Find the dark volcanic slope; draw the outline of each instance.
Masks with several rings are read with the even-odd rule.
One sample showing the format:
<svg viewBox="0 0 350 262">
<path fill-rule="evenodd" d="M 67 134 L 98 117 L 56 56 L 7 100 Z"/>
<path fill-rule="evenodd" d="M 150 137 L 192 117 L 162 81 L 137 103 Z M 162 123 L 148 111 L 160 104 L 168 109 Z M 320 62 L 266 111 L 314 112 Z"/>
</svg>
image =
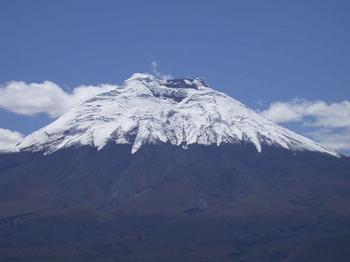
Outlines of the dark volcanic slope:
<svg viewBox="0 0 350 262">
<path fill-rule="evenodd" d="M 295 153 L 274 147 L 266 147 L 261 154 L 250 144 L 214 146 L 192 145 L 188 150 L 165 144 L 143 146 L 136 154 L 130 154 L 130 145 L 109 144 L 99 151 L 91 147 L 69 148 L 44 156 L 40 153 L 27 152 L 0 156 L 0 261 L 137 261 L 282 261 L 298 250 L 305 248 L 310 241 L 330 238 L 334 236 L 350 234 L 350 161 L 346 158 L 336 158 L 324 154 L 308 152 Z"/>
<path fill-rule="evenodd" d="M 268 212 L 284 212 L 289 213 L 295 210 L 312 209 L 328 212 L 345 213 L 349 212 L 350 202 L 350 169 L 349 160 L 345 158 L 336 158 L 322 154 L 307 152 L 293 153 L 289 151 L 271 147 L 264 148 L 264 153 L 259 153 L 250 145 L 203 146 L 195 145 L 186 150 L 170 145 L 149 145 L 136 154 L 130 154 L 130 145 L 111 145 L 99 151 L 90 147 L 70 148 L 44 156 L 40 153 L 24 153 L 9 155 L 1 155 L 0 166 L 1 197 L 3 209 L 8 201 L 13 205 L 18 201 L 17 209 L 23 202 L 28 209 L 32 205 L 32 210 L 42 208 L 50 208 L 61 205 L 72 206 L 82 205 L 92 208 L 107 206 L 130 213 L 148 213 L 181 214 L 188 209 L 194 209 L 200 212 L 215 214 L 240 215 L 256 214 Z"/>
</svg>

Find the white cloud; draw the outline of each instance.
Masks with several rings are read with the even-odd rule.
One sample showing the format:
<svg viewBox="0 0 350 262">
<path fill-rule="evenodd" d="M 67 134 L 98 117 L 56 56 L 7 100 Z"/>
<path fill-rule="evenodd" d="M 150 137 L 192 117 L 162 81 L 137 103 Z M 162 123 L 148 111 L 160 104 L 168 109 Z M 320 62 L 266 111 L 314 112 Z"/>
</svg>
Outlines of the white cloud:
<svg viewBox="0 0 350 262">
<path fill-rule="evenodd" d="M 158 69 L 159 65 L 157 61 L 152 61 L 151 64 L 152 71 L 154 75 L 163 79 L 164 80 L 173 79 L 173 76 L 169 74 L 163 74 L 158 71 Z"/>
<path fill-rule="evenodd" d="M 302 120 L 303 116 L 300 112 L 300 108 L 297 106 L 293 104 L 295 103 L 285 102 L 285 103 L 277 101 L 278 102 L 275 102 L 271 103 L 269 109 L 266 110 L 261 112 L 263 116 L 277 123 L 291 122 L 298 121 Z"/>
<path fill-rule="evenodd" d="M 263 116 L 273 121 L 278 123 L 291 122 L 304 122 L 309 125 L 323 127 L 337 128 L 338 127 L 350 127 L 350 101 L 345 100 L 345 101 L 337 103 L 328 103 L 321 101 L 312 101 L 297 99 L 293 99 L 292 101 L 284 102 L 279 101 L 271 103 L 268 109 L 261 112 Z M 307 122 L 305 120 L 306 117 L 311 117 L 312 119 Z"/>
<path fill-rule="evenodd" d="M 350 101 L 346 100 L 338 103 L 327 103 L 323 101 L 311 101 L 299 99 L 295 99 L 285 102 L 281 102 L 279 101 L 271 103 L 268 109 L 261 112 L 262 115 L 271 120 L 277 123 L 300 122 L 305 126 L 313 127 L 316 130 L 307 134 L 315 140 L 325 145 L 338 150 L 350 150 Z"/>
<path fill-rule="evenodd" d="M 151 64 L 152 70 L 155 74 L 159 74 L 157 70 L 158 66 L 158 63 L 156 61 L 152 61 Z"/>
<path fill-rule="evenodd" d="M 0 128 L 0 150 L 3 149 L 5 149 L 15 144 L 20 141 L 23 137 L 23 135 L 21 133 L 13 131 L 6 129 Z"/>
<path fill-rule="evenodd" d="M 350 128 L 345 128 L 339 131 L 335 131 L 331 129 L 322 129 L 309 133 L 309 136 L 315 140 L 319 141 L 324 145 L 335 149 L 336 150 L 350 150 Z"/>
<path fill-rule="evenodd" d="M 74 88 L 72 92 L 68 93 L 54 83 L 49 81 L 45 81 L 42 83 L 30 83 L 28 84 L 22 81 L 14 81 L 0 87 L 0 108 L 19 114 L 26 115 L 34 115 L 40 113 L 45 113 L 54 118 L 63 114 L 73 106 L 82 102 L 100 93 L 109 91 L 118 87 L 114 85 L 103 84 L 96 86 L 86 86 L 84 85 Z"/>
</svg>

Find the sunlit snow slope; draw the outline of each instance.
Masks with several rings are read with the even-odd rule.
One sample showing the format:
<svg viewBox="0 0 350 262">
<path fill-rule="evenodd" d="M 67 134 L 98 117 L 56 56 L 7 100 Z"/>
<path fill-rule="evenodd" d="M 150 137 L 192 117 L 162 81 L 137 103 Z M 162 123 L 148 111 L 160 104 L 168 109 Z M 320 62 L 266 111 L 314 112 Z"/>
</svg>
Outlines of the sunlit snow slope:
<svg viewBox="0 0 350 262">
<path fill-rule="evenodd" d="M 10 149 L 10 151 L 43 151 L 50 153 L 65 147 L 84 145 L 90 145 L 101 149 L 109 142 L 114 142 L 118 144 L 132 144 L 132 153 L 137 152 L 141 146 L 147 143 L 169 143 L 186 148 L 191 144 L 216 145 L 221 145 L 225 143 L 252 143 L 260 153 L 262 149 L 262 144 L 273 145 L 296 151 L 304 150 L 321 152 L 337 156 L 338 153 L 302 136 L 288 130 L 266 119 L 236 100 L 224 94 L 209 88 L 201 79 L 182 79 L 164 80 L 151 75 L 137 73 L 127 80 L 120 88 L 101 94 L 72 109 L 51 124 L 25 137 L 23 141 Z"/>
</svg>

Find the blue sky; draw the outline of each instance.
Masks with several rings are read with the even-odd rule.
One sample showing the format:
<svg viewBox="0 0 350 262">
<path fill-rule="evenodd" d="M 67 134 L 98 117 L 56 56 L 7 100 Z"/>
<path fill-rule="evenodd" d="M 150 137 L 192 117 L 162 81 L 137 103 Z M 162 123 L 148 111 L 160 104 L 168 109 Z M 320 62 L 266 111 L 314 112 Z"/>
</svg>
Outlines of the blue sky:
<svg viewBox="0 0 350 262">
<path fill-rule="evenodd" d="M 27 83 L 41 83 L 47 80 L 56 84 L 68 94 L 78 85 L 96 85 L 101 83 L 120 84 L 134 72 L 151 72 L 151 62 L 157 61 L 159 72 L 177 77 L 203 77 L 213 88 L 223 91 L 257 110 L 267 110 L 266 115 L 286 126 L 322 142 L 336 136 L 341 141 L 347 139 L 350 148 L 350 125 L 340 124 L 329 124 L 325 125 L 318 123 L 335 117 L 343 124 L 349 114 L 347 102 L 350 98 L 350 15 L 350 2 L 337 0 L 299 1 L 119 1 L 86 1 L 5 0 L 0 2 L 0 90 L 6 88 L 9 81 L 23 81 Z M 0 127 L 27 134 L 54 120 L 44 111 L 29 115 L 16 112 L 8 106 L 0 106 Z M 288 112 L 297 116 L 281 119 L 285 113 L 275 104 L 279 100 Z M 324 103 L 320 111 L 313 110 L 316 101 Z M 345 144 L 340 150 L 349 152 Z"/>
</svg>

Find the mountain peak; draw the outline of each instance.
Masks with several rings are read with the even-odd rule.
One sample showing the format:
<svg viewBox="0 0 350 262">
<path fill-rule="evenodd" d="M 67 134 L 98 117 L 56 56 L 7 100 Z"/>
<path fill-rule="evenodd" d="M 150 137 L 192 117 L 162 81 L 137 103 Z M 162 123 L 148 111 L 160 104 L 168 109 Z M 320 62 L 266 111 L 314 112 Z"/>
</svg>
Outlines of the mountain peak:
<svg viewBox="0 0 350 262">
<path fill-rule="evenodd" d="M 306 150 L 320 152 L 338 156 L 338 153 L 319 144 L 273 123 L 226 94 L 211 89 L 199 78 L 169 79 L 163 79 L 153 75 L 137 73 L 133 75 L 119 88 L 99 95 L 72 109 L 52 123 L 28 136 L 11 150 L 16 151 L 25 150 L 51 152 L 70 146 L 89 145 L 100 149 L 110 142 L 118 144 L 132 144 L 131 152 L 136 153 L 143 144 L 167 143 L 185 148 L 192 144 L 213 145 L 244 143 L 252 143 L 258 151 L 262 152 L 262 145 L 276 146 L 295 151 Z"/>
<path fill-rule="evenodd" d="M 198 78 L 187 78 L 169 79 L 165 79 L 151 74 L 145 73 L 136 73 L 126 80 L 122 86 L 123 88 L 134 87 L 140 84 L 147 86 L 154 86 L 152 87 L 160 86 L 169 88 L 174 89 L 196 89 L 209 87 L 208 86 L 202 79 Z"/>
<path fill-rule="evenodd" d="M 152 80 L 156 79 L 157 78 L 153 75 L 148 73 L 134 73 L 131 77 L 124 81 L 124 83 L 130 82 L 133 81 Z"/>
</svg>

